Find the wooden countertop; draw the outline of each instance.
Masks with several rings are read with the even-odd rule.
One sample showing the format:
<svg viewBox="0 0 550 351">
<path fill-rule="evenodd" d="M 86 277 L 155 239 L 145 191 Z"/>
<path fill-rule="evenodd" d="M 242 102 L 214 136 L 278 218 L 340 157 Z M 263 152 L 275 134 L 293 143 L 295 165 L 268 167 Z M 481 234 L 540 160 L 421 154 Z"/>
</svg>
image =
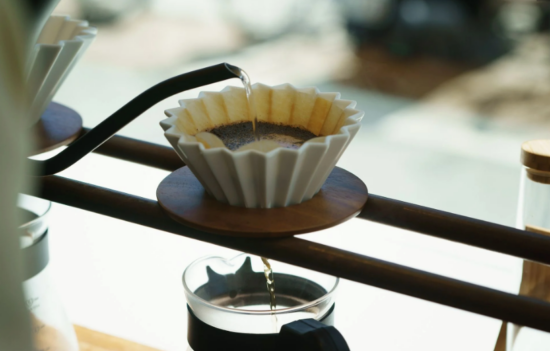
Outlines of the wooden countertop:
<svg viewBox="0 0 550 351">
<path fill-rule="evenodd" d="M 83 326 L 73 325 L 79 342 L 80 351 L 161 351 L 161 350 L 142 345 L 123 339 L 82 327 Z"/>
</svg>

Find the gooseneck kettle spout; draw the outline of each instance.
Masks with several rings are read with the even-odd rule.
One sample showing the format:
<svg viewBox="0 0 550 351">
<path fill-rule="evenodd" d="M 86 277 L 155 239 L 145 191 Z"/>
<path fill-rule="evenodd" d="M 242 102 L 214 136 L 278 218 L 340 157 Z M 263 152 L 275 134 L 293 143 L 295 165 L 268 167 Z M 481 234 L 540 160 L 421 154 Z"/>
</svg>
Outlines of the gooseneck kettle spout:
<svg viewBox="0 0 550 351">
<path fill-rule="evenodd" d="M 133 99 L 94 128 L 71 144 L 64 150 L 52 158 L 43 161 L 29 160 L 32 164 L 31 166 L 36 175 L 42 176 L 55 174 L 69 167 L 86 155 L 94 150 L 110 138 L 122 128 L 158 102 L 178 93 L 188 90 L 233 78 L 240 78 L 242 70 L 238 67 L 223 63 L 172 77 L 150 88 Z"/>
</svg>

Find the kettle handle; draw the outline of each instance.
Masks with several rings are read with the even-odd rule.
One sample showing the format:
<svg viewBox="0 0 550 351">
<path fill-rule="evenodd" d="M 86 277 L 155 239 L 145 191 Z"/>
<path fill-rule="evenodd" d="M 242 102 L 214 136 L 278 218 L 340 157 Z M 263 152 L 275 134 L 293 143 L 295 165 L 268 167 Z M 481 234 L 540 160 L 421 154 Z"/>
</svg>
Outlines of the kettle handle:
<svg viewBox="0 0 550 351">
<path fill-rule="evenodd" d="M 114 134 L 155 104 L 177 93 L 232 78 L 240 78 L 241 69 L 226 63 L 216 65 L 179 75 L 166 80 L 150 88 L 136 97 L 84 135 L 72 143 L 60 153 L 49 159 L 43 161 L 33 160 L 28 160 L 35 175 L 42 176 L 55 174 L 67 168 L 98 147 L 114 135 Z"/>
<path fill-rule="evenodd" d="M 283 325 L 279 334 L 280 338 L 281 348 L 287 351 L 350 351 L 350 350 L 345 340 L 338 330 L 332 326 L 326 325 L 314 319 L 303 319 Z"/>
</svg>

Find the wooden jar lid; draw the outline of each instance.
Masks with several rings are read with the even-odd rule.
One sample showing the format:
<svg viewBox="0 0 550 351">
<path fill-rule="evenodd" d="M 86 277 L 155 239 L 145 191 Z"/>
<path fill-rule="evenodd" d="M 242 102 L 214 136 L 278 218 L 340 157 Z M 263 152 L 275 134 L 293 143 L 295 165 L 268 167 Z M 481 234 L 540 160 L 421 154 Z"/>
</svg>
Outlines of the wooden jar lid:
<svg viewBox="0 0 550 351">
<path fill-rule="evenodd" d="M 550 184 L 550 140 L 544 139 L 539 140 L 533 140 L 522 143 L 521 161 L 523 165 L 527 167 L 527 175 L 532 180 L 541 183 Z"/>
<path fill-rule="evenodd" d="M 524 142 L 522 145 L 521 162 L 527 167 L 532 168 L 539 171 L 545 171 L 550 172 L 550 140 L 535 140 Z"/>
</svg>

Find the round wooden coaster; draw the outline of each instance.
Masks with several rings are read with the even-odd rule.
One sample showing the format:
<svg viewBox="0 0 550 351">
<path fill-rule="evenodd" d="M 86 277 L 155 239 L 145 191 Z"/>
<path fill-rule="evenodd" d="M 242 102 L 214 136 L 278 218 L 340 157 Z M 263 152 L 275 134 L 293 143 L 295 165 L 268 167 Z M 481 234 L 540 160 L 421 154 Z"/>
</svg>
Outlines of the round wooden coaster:
<svg viewBox="0 0 550 351">
<path fill-rule="evenodd" d="M 76 111 L 58 103 L 51 102 L 37 123 L 32 127 L 31 132 L 35 138 L 35 150 L 32 151 L 31 156 L 46 152 L 68 144 L 78 138 L 82 131 L 83 122 L 81 117 Z"/>
<path fill-rule="evenodd" d="M 183 167 L 170 174 L 162 181 L 157 189 L 157 198 L 160 205 L 173 219 L 188 226 L 208 232 L 227 236 L 242 237 L 271 238 L 292 236 L 296 234 L 312 232 L 332 227 L 354 217 L 361 211 L 367 200 L 368 192 L 365 184 L 357 177 L 345 170 L 336 167 L 332 172 L 318 194 L 310 200 L 300 204 L 286 207 L 267 209 L 252 209 L 232 206 L 219 202 L 205 192 L 203 187 L 187 166 Z"/>
</svg>

